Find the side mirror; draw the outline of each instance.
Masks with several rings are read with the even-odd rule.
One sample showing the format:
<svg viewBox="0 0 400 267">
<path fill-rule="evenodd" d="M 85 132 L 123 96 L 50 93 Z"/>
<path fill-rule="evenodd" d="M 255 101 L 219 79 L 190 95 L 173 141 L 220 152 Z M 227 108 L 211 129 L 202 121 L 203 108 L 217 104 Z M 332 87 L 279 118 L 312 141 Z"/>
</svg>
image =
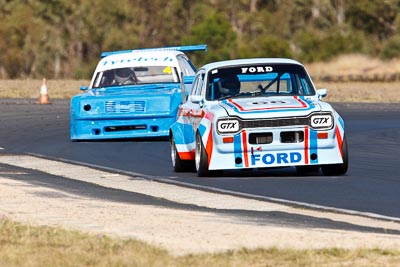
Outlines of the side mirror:
<svg viewBox="0 0 400 267">
<path fill-rule="evenodd" d="M 323 99 L 322 98 L 327 96 L 327 89 L 323 88 L 325 89 L 317 89 L 317 94 L 319 99 Z"/>
<path fill-rule="evenodd" d="M 189 95 L 189 101 L 196 104 L 201 104 L 204 100 L 203 96 L 199 95 Z"/>
<path fill-rule="evenodd" d="M 84 92 L 88 90 L 88 86 L 80 86 L 80 90 Z"/>
</svg>

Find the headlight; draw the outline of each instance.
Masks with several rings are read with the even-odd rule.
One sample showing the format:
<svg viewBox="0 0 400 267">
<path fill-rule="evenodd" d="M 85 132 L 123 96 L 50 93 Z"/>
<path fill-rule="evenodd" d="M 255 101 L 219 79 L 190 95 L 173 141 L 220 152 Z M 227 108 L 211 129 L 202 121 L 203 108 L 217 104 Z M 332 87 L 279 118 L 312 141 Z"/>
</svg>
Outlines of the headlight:
<svg viewBox="0 0 400 267">
<path fill-rule="evenodd" d="M 239 120 L 235 119 L 222 119 L 217 122 L 217 129 L 219 133 L 235 133 L 239 131 L 240 129 L 240 124 Z"/>
<path fill-rule="evenodd" d="M 86 111 L 90 111 L 91 109 L 91 105 L 89 104 L 85 104 L 83 107 L 84 110 Z"/>
<path fill-rule="evenodd" d="M 332 128 L 333 124 L 333 118 L 331 114 L 315 114 L 317 115 L 312 115 L 310 119 L 311 127 L 316 129 L 320 129 L 322 128 L 326 129 L 328 128 Z"/>
</svg>

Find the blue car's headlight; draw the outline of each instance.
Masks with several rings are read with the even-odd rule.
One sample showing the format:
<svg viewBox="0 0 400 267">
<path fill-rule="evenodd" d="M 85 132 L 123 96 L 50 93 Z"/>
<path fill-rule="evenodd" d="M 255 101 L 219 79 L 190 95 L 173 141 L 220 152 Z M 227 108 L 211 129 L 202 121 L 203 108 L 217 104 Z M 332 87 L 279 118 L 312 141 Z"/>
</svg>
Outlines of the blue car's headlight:
<svg viewBox="0 0 400 267">
<path fill-rule="evenodd" d="M 83 110 L 88 111 L 92 110 L 91 109 L 91 105 L 90 104 L 86 104 L 83 106 Z"/>
</svg>

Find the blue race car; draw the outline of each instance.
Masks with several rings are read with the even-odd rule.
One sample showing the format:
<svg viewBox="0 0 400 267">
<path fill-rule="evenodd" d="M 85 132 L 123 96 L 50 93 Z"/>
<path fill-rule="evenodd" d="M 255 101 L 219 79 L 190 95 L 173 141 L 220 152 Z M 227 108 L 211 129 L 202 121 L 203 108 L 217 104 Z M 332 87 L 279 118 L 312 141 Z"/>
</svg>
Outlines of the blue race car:
<svg viewBox="0 0 400 267">
<path fill-rule="evenodd" d="M 199 69 L 194 79 L 192 90 L 186 102 L 180 106 L 177 121 L 171 126 L 170 135 L 172 164 L 175 171 L 188 171 L 194 165 L 199 176 L 210 176 L 225 170 L 295 167 L 302 174 L 321 170 L 326 175 L 344 175 L 348 168 L 348 155 L 344 123 L 341 117 L 330 104 L 321 100 L 327 93 L 326 89 L 316 90 L 312 81 L 303 65 L 295 60 L 275 58 L 260 58 L 258 59 L 242 59 L 210 63 Z"/>
<path fill-rule="evenodd" d="M 75 96 L 71 99 L 70 110 L 70 137 L 71 141 L 84 140 L 113 139 L 143 137 L 164 137 L 168 136 L 170 125 L 176 121 L 178 107 L 186 97 L 182 94 L 190 92 L 190 88 L 196 69 L 184 52 L 201 50 L 206 51 L 206 45 L 186 46 L 143 49 L 106 52 L 102 53 L 102 58 L 96 68 L 89 86 L 81 86 L 83 93 Z"/>
</svg>

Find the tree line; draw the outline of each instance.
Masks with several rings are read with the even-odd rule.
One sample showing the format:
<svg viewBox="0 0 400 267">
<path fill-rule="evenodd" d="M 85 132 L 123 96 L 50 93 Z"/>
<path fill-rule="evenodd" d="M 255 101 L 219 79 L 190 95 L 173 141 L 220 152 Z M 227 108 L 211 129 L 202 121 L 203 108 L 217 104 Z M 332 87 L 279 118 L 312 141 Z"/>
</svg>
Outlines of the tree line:
<svg viewBox="0 0 400 267">
<path fill-rule="evenodd" d="M 45 76 L 49 78 L 90 78 L 101 52 L 149 47 L 201 44 L 208 44 L 208 52 L 194 52 L 189 55 L 193 61 L 198 66 L 208 62 L 235 58 L 256 57 L 290 57 L 304 62 L 325 61 L 341 54 L 352 53 L 360 53 L 384 59 L 389 59 L 400 56 L 400 1 L 396 0 L 202 0 L 120 0 L 116 1 L 106 0 L 0 0 L 0 78 L 36 78 Z"/>
</svg>

